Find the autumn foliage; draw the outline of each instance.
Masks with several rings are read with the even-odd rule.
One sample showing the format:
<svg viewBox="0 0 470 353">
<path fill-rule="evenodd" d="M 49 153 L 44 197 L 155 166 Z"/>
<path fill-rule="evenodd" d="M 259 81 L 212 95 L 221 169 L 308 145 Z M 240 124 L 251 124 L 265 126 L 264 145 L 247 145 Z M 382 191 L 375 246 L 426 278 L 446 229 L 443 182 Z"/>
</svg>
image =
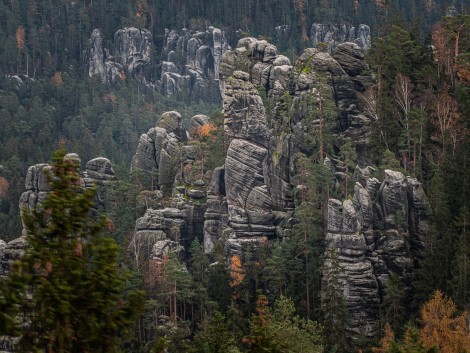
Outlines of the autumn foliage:
<svg viewBox="0 0 470 353">
<path fill-rule="evenodd" d="M 240 284 L 243 280 L 245 276 L 245 273 L 243 269 L 240 257 L 236 255 L 231 256 L 230 271 L 230 287 L 234 287 Z"/>
<path fill-rule="evenodd" d="M 212 141 L 214 141 L 216 137 L 217 128 L 214 124 L 210 123 L 208 123 L 201 126 L 196 129 L 195 134 L 196 138 L 202 140 L 208 139 Z"/>
<path fill-rule="evenodd" d="M 432 299 L 425 303 L 421 309 L 421 315 L 424 325 L 420 332 L 420 335 L 426 347 L 429 348 L 434 345 L 438 347 L 441 353 L 470 352 L 470 333 L 468 323 L 469 316 L 467 312 L 457 315 L 457 309 L 452 299 L 446 296 L 441 291 L 436 291 Z"/>
<path fill-rule="evenodd" d="M 469 316 L 466 311 L 457 316 L 457 309 L 452 299 L 446 296 L 441 291 L 436 291 L 431 299 L 422 306 L 421 311 L 421 318 L 423 326 L 419 331 L 411 327 L 407 329 L 405 336 L 402 343 L 397 342 L 390 325 L 386 324 L 384 328 L 384 335 L 380 342 L 380 347 L 371 349 L 375 353 L 404 352 L 432 352 L 449 353 L 470 352 L 470 332 L 468 324 Z"/>
<path fill-rule="evenodd" d="M 23 51 L 25 47 L 25 29 L 23 26 L 19 26 L 16 31 L 15 35 L 16 43 L 17 48 L 21 51 Z"/>
</svg>

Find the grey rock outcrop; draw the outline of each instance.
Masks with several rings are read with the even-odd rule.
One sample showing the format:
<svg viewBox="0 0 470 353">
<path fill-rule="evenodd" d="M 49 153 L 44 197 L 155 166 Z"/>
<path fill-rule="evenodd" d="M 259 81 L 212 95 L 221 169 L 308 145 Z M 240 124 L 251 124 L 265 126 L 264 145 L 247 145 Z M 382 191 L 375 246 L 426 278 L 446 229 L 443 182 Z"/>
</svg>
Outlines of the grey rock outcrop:
<svg viewBox="0 0 470 353">
<path fill-rule="evenodd" d="M 47 180 L 47 175 L 50 173 L 51 165 L 42 163 L 31 166 L 28 170 L 25 181 L 25 190 L 20 197 L 19 202 L 20 210 L 32 210 L 45 198 L 50 190 Z M 102 185 L 115 179 L 114 172 L 111 163 L 107 158 L 100 157 L 92 160 L 86 163 L 86 168 L 82 175 L 81 184 L 85 187 L 91 187 L 95 185 Z M 79 156 L 74 153 L 70 153 L 64 156 L 64 160 L 67 160 L 75 164 L 78 172 L 80 171 L 80 165 L 81 161 Z M 98 208 L 101 205 L 102 199 L 100 191 L 98 191 L 96 200 Z"/>
<path fill-rule="evenodd" d="M 133 77 L 146 87 L 166 95 L 173 95 L 181 93 L 194 98 L 212 102 L 220 102 L 220 94 L 218 88 L 218 83 L 221 59 L 224 52 L 230 49 L 224 33 L 220 29 L 211 27 L 206 31 L 192 31 L 185 29 L 179 34 L 173 30 L 166 30 L 164 38 L 163 48 L 160 55 L 159 72 L 158 77 L 148 69 L 151 61 L 151 54 L 155 46 L 150 31 L 131 27 L 118 30 L 115 34 L 113 46 L 111 50 L 104 48 L 102 35 L 98 29 L 93 30 L 91 37 L 91 46 L 89 54 L 89 77 L 100 77 L 103 83 L 111 84 L 129 77 Z"/>
<path fill-rule="evenodd" d="M 26 240 L 24 236 L 12 240 L 7 243 L 1 240 L 0 241 L 0 282 L 3 277 L 7 276 L 12 264 L 22 256 L 27 245 Z"/>
<path fill-rule="evenodd" d="M 225 165 L 214 169 L 210 186 L 208 191 L 207 200 L 207 209 L 204 215 L 204 251 L 207 253 L 211 253 L 217 241 L 220 241 L 224 243 L 227 241 L 226 235 L 230 233 L 231 228 L 228 225 L 228 209 L 225 185 Z"/>
<path fill-rule="evenodd" d="M 137 78 L 141 82 L 145 76 L 145 67 L 149 65 L 152 46 L 151 32 L 145 29 L 140 29 L 129 27 L 117 31 L 114 36 L 114 47 L 111 54 L 103 46 L 103 39 L 99 29 L 94 29 L 91 35 L 91 43 L 89 63 L 89 76 L 92 77 L 96 76 L 101 78 L 102 82 L 107 84 L 111 84 L 128 76 Z"/>
<path fill-rule="evenodd" d="M 144 215 L 136 221 L 135 233 L 128 249 L 136 260 L 137 266 L 141 263 L 146 263 L 152 258 L 161 258 L 169 254 L 169 252 L 173 252 L 179 255 L 183 250 L 180 244 L 181 239 L 186 234 L 185 223 L 181 210 L 173 208 L 166 208 L 161 210 L 148 209 Z"/>
<path fill-rule="evenodd" d="M 277 54 L 277 49 L 267 41 L 247 37 L 239 40 L 236 48 L 224 54 L 220 67 L 221 88 L 223 101 L 225 133 L 233 139 L 228 150 L 224 170 L 225 195 L 228 212 L 228 227 L 222 223 L 216 226 L 214 218 L 207 226 L 218 231 L 207 231 L 207 244 L 213 243 L 214 234 L 223 234 L 227 246 L 235 251 L 241 247 L 242 239 L 263 241 L 276 235 L 272 209 L 292 209 L 294 205 L 292 189 L 296 186 L 292 179 L 298 171 L 294 164 L 294 154 L 301 153 L 310 157 L 320 147 L 311 141 L 311 136 L 317 133 L 321 122 L 311 117 L 320 114 L 326 105 L 333 113 L 328 126 L 340 137 L 336 141 L 340 149 L 343 137 L 353 137 L 362 160 L 367 157 L 360 151 L 367 150 L 370 121 L 358 108 L 357 92 L 372 82 L 366 79 L 368 73 L 361 48 L 353 43 L 341 44 L 333 56 L 318 49 L 306 49 L 293 66 L 287 57 Z M 264 90 L 268 103 L 261 98 L 260 90 Z"/>
<path fill-rule="evenodd" d="M 340 44 L 346 42 L 353 42 L 363 49 L 370 49 L 371 45 L 370 27 L 361 23 L 357 29 L 353 26 L 345 24 L 339 25 L 335 25 L 319 23 L 315 23 L 311 25 L 310 34 L 310 38 L 314 47 L 320 43 L 324 43 L 328 45 L 328 50 L 330 53 Z"/>
<path fill-rule="evenodd" d="M 296 177 L 300 173 L 295 156 L 318 160 L 320 125 L 332 132 L 334 149 L 340 150 L 346 139 L 352 140 L 357 153 L 357 160 L 362 166 L 367 164 L 371 120 L 360 108 L 358 96 L 373 82 L 364 59 L 363 49 L 356 43 L 336 43 L 331 55 L 316 48 L 307 48 L 293 65 L 289 59 L 278 54 L 267 42 L 248 37 L 241 39 L 235 49 L 224 54 L 221 65 L 221 86 L 225 119 L 225 132 L 233 138 L 228 150 L 224 167 L 214 171 L 212 189 L 209 193 L 204 232 L 205 249 L 209 253 L 216 241 L 223 241 L 229 254 L 240 252 L 246 244 L 258 244 L 277 236 L 289 236 L 289 217 L 295 221 L 295 207 L 300 201 L 293 198 L 294 190 L 301 190 Z M 349 329 L 353 337 L 376 335 L 378 329 L 379 307 L 386 289 L 386 282 L 395 272 L 405 284 L 409 284 L 412 275 L 413 263 L 423 243 L 423 236 L 427 230 L 427 202 L 421 186 L 416 180 L 387 169 L 383 183 L 373 177 L 375 170 L 370 167 L 357 167 L 355 173 L 356 182 L 353 200 L 329 200 L 326 248 L 335 250 L 344 269 L 343 288 L 351 318 Z M 337 156 L 324 157 L 324 163 L 335 177 L 338 190 L 344 184 L 347 171 L 344 164 Z M 325 266 L 327 274 L 331 261 L 327 251 Z"/>
<path fill-rule="evenodd" d="M 40 207 L 40 203 L 45 199 L 50 191 L 48 183 L 48 175 L 51 171 L 52 167 L 48 164 L 43 163 L 34 165 L 29 168 L 25 180 L 25 190 L 20 197 L 19 202 L 19 207 L 22 212 L 30 212 L 35 208 Z M 103 185 L 115 179 L 112 165 L 108 159 L 99 157 L 86 163 L 86 168 L 80 180 L 80 185 L 85 188 L 97 185 Z M 0 283 L 8 274 L 12 265 L 15 261 L 19 260 L 26 250 L 28 246 L 26 234 L 26 229 L 23 228 L 21 236 L 7 243 L 0 239 Z M 19 337 L 0 336 L 0 352 L 16 352 L 15 348 L 19 341 Z M 64 156 L 64 161 L 73 164 L 78 172 L 80 171 L 81 158 L 75 153 L 69 153 Z M 99 188 L 94 207 L 98 208 L 102 206 L 101 190 Z"/>
<path fill-rule="evenodd" d="M 170 193 L 173 185 L 176 172 L 175 168 L 181 158 L 180 153 L 187 150 L 182 149 L 182 143 L 188 140 L 188 132 L 183 128 L 182 117 L 178 112 L 170 111 L 162 114 L 158 120 L 155 127 L 150 129 L 146 134 L 141 135 L 137 149 L 131 163 L 131 169 L 136 170 L 140 169 L 151 176 L 152 180 L 158 171 L 158 179 L 155 185 Z"/>
<path fill-rule="evenodd" d="M 385 170 L 385 178 L 382 183 L 370 176 L 368 168 L 357 168 L 356 173 L 358 181 L 355 186 L 353 200 L 342 201 L 330 199 L 328 205 L 328 220 L 326 240 L 326 268 L 331 265 L 329 250 L 335 249 L 341 266 L 344 271 L 344 293 L 350 316 L 349 329 L 356 338 L 360 335 L 373 336 L 379 331 L 379 305 L 386 292 L 386 284 L 392 274 L 396 274 L 405 285 L 409 285 L 412 278 L 413 262 L 422 245 L 423 238 L 427 230 L 429 208 L 422 188 L 416 179 L 403 176 L 400 172 Z M 420 214 L 417 218 L 412 215 Z"/>
</svg>

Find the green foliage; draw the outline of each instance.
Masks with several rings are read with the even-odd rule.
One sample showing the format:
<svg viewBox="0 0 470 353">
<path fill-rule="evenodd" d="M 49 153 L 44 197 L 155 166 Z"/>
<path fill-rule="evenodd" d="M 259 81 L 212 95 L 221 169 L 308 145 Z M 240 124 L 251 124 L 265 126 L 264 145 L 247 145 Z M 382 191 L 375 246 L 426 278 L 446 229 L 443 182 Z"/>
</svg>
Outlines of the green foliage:
<svg viewBox="0 0 470 353">
<path fill-rule="evenodd" d="M 400 334 L 406 319 L 408 311 L 406 300 L 405 286 L 397 274 L 393 273 L 390 277 L 386 284 L 385 293 L 382 305 L 382 308 L 384 317 L 384 321 L 390 325 L 396 335 Z"/>
<path fill-rule="evenodd" d="M 427 350 L 420 336 L 418 330 L 412 327 L 407 330 L 406 335 L 402 343 L 394 341 L 391 342 L 389 349 L 384 351 L 384 353 L 438 353 L 439 351 L 437 347 L 432 347 Z"/>
<path fill-rule="evenodd" d="M 79 176 L 76 171 L 77 166 L 70 161 L 64 160 L 64 152 L 60 151 L 55 155 L 51 173 L 47 176 L 49 181 L 50 193 L 30 214 L 24 209 L 23 214 L 24 222 L 27 232 L 28 249 L 20 261 L 15 264 L 1 290 L 0 305 L 13 305 L 24 321 L 17 323 L 22 333 L 20 345 L 22 351 L 40 351 L 73 352 L 79 350 L 116 352 L 120 350 L 120 342 L 123 334 L 129 330 L 141 307 L 142 301 L 142 292 L 130 291 L 123 294 L 125 278 L 117 263 L 119 249 L 115 243 L 104 231 L 110 227 L 110 221 L 102 216 L 93 216 L 93 201 L 97 190 L 81 188 Z M 13 312 L 8 307 L 7 314 Z"/>
<path fill-rule="evenodd" d="M 194 338 L 194 345 L 188 351 L 188 353 L 235 353 L 239 352 L 237 345 L 239 338 L 235 335 L 225 317 L 220 312 L 216 311 L 213 316 L 203 321 L 200 328 Z"/>
<path fill-rule="evenodd" d="M 345 298 L 343 292 L 344 270 L 339 263 L 338 255 L 334 249 L 328 250 L 328 258 L 329 266 L 323 271 L 325 277 L 321 292 L 322 323 L 324 327 L 324 335 L 325 347 L 327 351 L 338 352 L 346 352 L 348 347 L 346 328 L 347 327 L 348 317 Z"/>
<path fill-rule="evenodd" d="M 378 119 L 373 126 L 374 132 L 374 150 L 377 155 L 382 154 L 384 149 L 388 149 L 397 154 L 402 153 L 406 149 L 407 163 L 412 159 L 414 164 L 416 164 L 418 150 L 423 147 L 423 141 L 425 130 L 421 128 L 420 115 L 416 114 L 419 104 L 414 98 L 419 93 L 425 97 L 424 93 L 433 89 L 432 83 L 435 82 L 436 72 L 432 68 L 431 54 L 425 46 L 419 43 L 415 33 L 399 25 L 393 24 L 387 27 L 385 36 L 374 38 L 371 49 L 367 54 L 367 61 L 377 76 L 378 91 L 377 95 Z M 414 107 L 413 114 L 409 113 L 410 107 Z M 404 82 L 407 89 L 402 88 Z M 415 147 L 411 153 L 411 145 Z M 401 110 L 406 106 L 405 112 Z M 403 167 L 409 168 L 408 164 Z M 403 104 L 404 100 L 408 104 Z"/>
<path fill-rule="evenodd" d="M 308 320 L 302 319 L 298 316 L 294 316 L 295 310 L 292 300 L 285 297 L 281 297 L 277 300 L 273 309 L 267 307 L 268 302 L 264 295 L 259 295 L 257 300 L 256 315 L 253 316 L 250 322 L 250 333 L 246 336 L 242 340 L 246 347 L 248 352 L 280 352 L 293 353 L 297 352 L 318 353 L 323 351 L 321 335 L 322 331 L 321 327 L 318 323 Z"/>
</svg>

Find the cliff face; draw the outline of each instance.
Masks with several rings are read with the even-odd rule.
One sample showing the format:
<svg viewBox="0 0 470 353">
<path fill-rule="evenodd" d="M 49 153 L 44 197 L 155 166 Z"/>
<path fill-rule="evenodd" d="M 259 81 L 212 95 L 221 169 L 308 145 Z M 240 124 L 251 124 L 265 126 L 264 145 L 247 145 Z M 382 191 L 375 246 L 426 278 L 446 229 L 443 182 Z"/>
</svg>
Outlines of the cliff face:
<svg viewBox="0 0 470 353">
<path fill-rule="evenodd" d="M 349 140 L 352 144 L 358 164 L 354 176 L 356 183 L 352 191 L 352 198 L 343 201 L 329 199 L 325 239 L 324 284 L 329 280 L 332 250 L 337 254 L 342 274 L 343 291 L 350 317 L 349 328 L 352 337 L 376 335 L 379 327 L 379 307 L 386 293 L 386 283 L 394 273 L 406 286 L 411 283 L 414 265 L 428 227 L 427 217 L 428 207 L 425 195 L 419 182 L 398 172 L 385 169 L 383 182 L 374 177 L 377 172 L 367 165 L 371 119 L 361 110 L 360 94 L 373 82 L 365 63 L 363 50 L 355 43 L 340 43 L 331 54 L 312 48 L 306 49 L 293 65 L 287 57 L 278 54 L 275 46 L 263 40 L 245 38 L 240 40 L 236 49 L 225 52 L 220 63 L 220 89 L 222 93 L 225 133 L 230 140 L 224 164 L 213 171 L 212 178 L 199 200 L 204 204 L 198 213 L 198 230 L 202 220 L 205 252 L 210 253 L 216 242 L 222 242 L 228 255 L 239 254 L 247 244 L 258 246 L 281 235 L 288 236 L 298 202 L 294 191 L 299 189 L 297 158 L 301 155 L 315 163 L 324 162 L 334 176 L 337 192 L 341 193 L 348 170 L 338 154 Z M 183 170 L 180 166 L 197 164 L 198 154 L 186 153 L 196 145 L 187 144 L 184 133 L 175 133 L 175 128 L 181 129 L 179 115 L 173 112 L 162 115 L 155 128 L 142 137 L 132 166 L 149 170 L 158 169 L 161 175 L 170 175 L 166 180 L 159 179 L 160 186 L 169 191 L 173 182 L 173 209 L 162 209 L 160 217 L 171 223 L 178 218 L 184 225 L 181 232 L 190 223 L 195 205 L 191 190 L 198 182 L 179 173 L 166 173 L 167 165 L 161 162 L 161 156 L 167 153 L 176 164 L 167 170 Z M 163 241 L 153 233 L 165 234 L 164 241 L 172 245 L 176 237 L 156 222 L 153 230 L 142 229 L 138 220 L 135 237 L 145 234 Z M 191 121 L 192 130 L 208 122 L 205 117 L 196 116 Z M 174 139 L 175 146 L 164 152 L 169 140 Z M 155 250 L 147 256 L 157 258 L 162 250 Z M 143 219 L 149 218 L 155 211 L 148 210 Z M 332 142 L 330 147 L 325 147 L 327 139 Z M 154 129 L 162 129 L 161 133 L 155 134 Z M 160 126 L 166 118 L 165 128 Z M 178 162 L 173 158 L 183 156 Z"/>
<path fill-rule="evenodd" d="M 339 265 L 343 271 L 344 296 L 350 313 L 350 329 L 353 335 L 361 335 L 372 336 L 378 332 L 379 314 L 379 306 L 387 291 L 387 282 L 393 274 L 398 276 L 406 288 L 410 287 L 413 274 L 414 261 L 422 248 L 423 238 L 428 229 L 428 208 L 427 200 L 421 185 L 416 179 L 404 176 L 399 172 L 385 170 L 385 178 L 382 182 L 369 175 L 369 169 L 356 168 L 357 181 L 355 186 L 353 199 L 344 200 L 330 199 L 328 205 L 328 218 L 327 222 L 325 272 L 331 267 L 331 249 L 338 255 Z M 330 280 L 326 275 L 324 281 Z"/>
<path fill-rule="evenodd" d="M 296 186 L 295 179 L 294 155 L 300 153 L 312 159 L 318 159 L 321 124 L 337 136 L 334 149 L 339 149 L 343 138 L 354 138 L 360 160 L 366 160 L 370 120 L 357 108 L 359 104 L 357 92 L 363 90 L 371 82 L 361 49 L 351 42 L 339 45 L 333 56 L 315 49 L 306 49 L 293 66 L 287 57 L 277 54 L 277 48 L 265 41 L 250 38 L 240 40 L 236 49 L 225 54 L 221 66 L 221 83 L 226 133 L 233 138 L 227 153 L 224 172 L 229 224 L 233 231 L 229 242 L 233 248 L 238 248 L 243 241 L 264 241 L 275 236 L 276 221 L 272 213 L 274 209 L 288 211 L 294 208 L 293 190 Z M 265 103 L 261 96 L 262 92 L 266 95 Z M 316 136 L 316 141 L 310 138 Z M 321 121 L 322 114 L 325 121 Z"/>
<path fill-rule="evenodd" d="M 218 28 L 210 27 L 205 31 L 192 31 L 184 28 L 181 34 L 174 30 L 166 30 L 164 36 L 161 52 L 157 53 L 155 44 L 148 30 L 130 27 L 118 30 L 114 36 L 112 48 L 104 48 L 102 35 L 98 29 L 93 30 L 91 37 L 91 47 L 89 53 L 89 77 L 99 77 L 103 83 L 110 84 L 131 77 L 136 79 L 147 87 L 168 96 L 182 94 L 193 99 L 200 99 L 216 103 L 220 103 L 219 79 L 223 64 L 222 59 L 223 55 L 231 50 L 224 32 Z M 340 44 L 351 41 L 363 49 L 370 49 L 370 28 L 362 23 L 358 28 L 348 25 L 328 25 L 315 22 L 310 29 L 311 46 L 325 45 L 330 55 Z M 275 46 L 264 42 L 258 50 L 258 54 L 263 55 L 265 50 L 264 46 L 268 46 L 266 57 L 260 61 L 266 64 L 277 55 Z M 289 26 L 280 26 L 275 29 L 279 41 L 287 41 Z M 261 65 L 255 69 L 261 75 Z M 244 44 L 254 38 L 241 40 Z M 254 85 L 261 83 L 255 80 Z M 278 65 L 282 67 L 286 62 Z"/>
<path fill-rule="evenodd" d="M 211 27 L 206 31 L 191 31 L 184 28 L 182 36 L 173 30 L 166 30 L 161 53 L 156 54 L 156 47 L 148 30 L 130 27 L 118 30 L 114 36 L 113 49 L 104 48 L 103 39 L 99 30 L 95 29 L 91 36 L 91 48 L 89 54 L 89 77 L 99 77 L 103 83 L 111 84 L 129 77 L 134 78 L 147 87 L 169 96 L 180 93 L 193 99 L 201 99 L 218 103 L 220 99 L 218 84 L 220 64 L 221 58 L 224 52 L 230 49 L 224 34 L 220 29 Z M 157 64 L 151 60 L 157 61 L 157 54 L 159 60 Z"/>
<path fill-rule="evenodd" d="M 385 169 L 383 181 L 377 180 L 375 169 L 367 166 L 371 119 L 361 108 L 360 96 L 373 82 L 364 59 L 364 51 L 355 43 L 340 43 L 331 54 L 316 48 L 307 48 L 293 64 L 287 57 L 278 54 L 276 47 L 266 41 L 249 37 L 241 39 L 234 51 L 214 42 L 218 32 L 214 28 L 210 32 L 186 33 L 182 38 L 172 31 L 167 33 L 164 55 L 168 60 L 167 82 L 177 77 L 178 52 L 186 55 L 185 67 L 192 66 L 204 79 L 219 80 L 224 118 L 224 129 L 229 142 L 224 162 L 213 170 L 205 171 L 203 145 L 197 131 L 210 122 L 208 116 L 198 115 L 191 119 L 189 132 L 184 128 L 181 115 L 173 110 L 162 114 L 151 129 L 141 136 L 130 168 L 148 175 L 152 180 L 152 189 L 138 195 L 141 217 L 137 220 L 133 239 L 128 249 L 138 263 L 152 263 L 158 266 L 169 253 L 182 254 L 193 239 L 203 240 L 206 253 L 210 253 L 217 242 L 222 243 L 228 256 L 242 252 L 247 244 L 259 246 L 279 236 L 288 236 L 296 217 L 295 212 L 299 202 L 295 191 L 305 188 L 297 177 L 300 171 L 296 160 L 301 156 L 315 164 L 324 163 L 333 176 L 337 195 L 341 194 L 349 169 L 340 152 L 350 143 L 358 165 L 354 174 L 355 184 L 351 197 L 343 201 L 333 198 L 329 199 L 325 232 L 325 257 L 323 282 L 327 284 L 333 250 L 337 254 L 342 274 L 342 286 L 350 317 L 349 328 L 352 336 L 374 336 L 378 331 L 379 307 L 387 291 L 386 283 L 394 273 L 406 285 L 410 284 L 415 261 L 419 254 L 428 226 L 426 197 L 419 182 L 398 172 Z M 135 41 L 118 47 L 113 63 L 120 63 L 119 70 L 141 78 L 147 55 L 133 55 L 139 51 L 148 52 L 147 34 L 129 29 L 117 36 L 119 41 Z M 29 169 L 25 187 L 20 203 L 23 208 L 33 208 L 48 194 L 43 171 L 50 167 L 39 163 Z M 106 182 L 114 177 L 110 161 L 100 158 L 88 162 L 82 180 L 84 186 Z M 0 242 L 0 274 L 5 275 L 11 262 L 20 255 L 25 243 L 21 238 L 7 244 Z M 97 60 L 93 74 L 103 73 Z M 113 75 L 105 74 L 105 81 Z"/>
<path fill-rule="evenodd" d="M 343 290 L 350 316 L 349 329 L 352 336 L 374 336 L 379 330 L 379 306 L 386 292 L 386 284 L 392 274 L 396 274 L 406 286 L 411 283 L 414 261 L 422 246 L 422 241 L 428 227 L 428 206 L 422 187 L 417 180 L 390 170 L 385 170 L 385 178 L 382 182 L 372 176 L 374 169 L 366 166 L 368 162 L 368 149 L 371 119 L 361 110 L 360 95 L 372 82 L 362 49 L 356 43 L 342 43 L 330 54 L 312 48 L 306 49 L 293 65 L 270 44 L 253 38 L 241 39 L 236 49 L 225 54 L 221 66 L 221 85 L 224 107 L 226 133 L 233 138 L 228 151 L 224 169 L 225 194 L 219 193 L 220 204 L 227 203 L 227 218 L 220 222 L 221 234 L 230 252 L 238 252 L 246 241 L 260 243 L 278 235 L 279 225 L 285 224 L 290 211 L 296 209 L 292 190 L 297 189 L 295 156 L 300 154 L 314 161 L 320 162 L 319 154 L 323 152 L 324 162 L 335 176 L 337 188 L 343 184 L 348 170 L 338 156 L 347 141 L 352 141 L 359 165 L 355 173 L 356 182 L 352 199 L 342 201 L 329 199 L 325 243 L 324 281 L 328 281 L 328 275 L 332 262 L 329 257 L 333 248 L 338 255 L 342 276 Z M 206 243 L 214 242 L 214 221 L 210 221 L 211 231 L 206 232 Z M 328 134 L 333 142 L 329 151 L 322 145 L 321 140 Z M 260 91 L 267 96 L 263 101 Z"/>
</svg>

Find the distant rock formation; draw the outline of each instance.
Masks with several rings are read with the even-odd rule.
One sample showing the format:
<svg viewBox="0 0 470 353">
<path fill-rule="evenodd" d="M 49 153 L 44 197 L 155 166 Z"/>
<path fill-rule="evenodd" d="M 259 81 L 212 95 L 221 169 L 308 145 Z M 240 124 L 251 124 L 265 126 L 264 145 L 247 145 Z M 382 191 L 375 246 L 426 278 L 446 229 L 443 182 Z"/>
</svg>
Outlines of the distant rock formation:
<svg viewBox="0 0 470 353">
<path fill-rule="evenodd" d="M 102 82 L 110 84 L 122 79 L 128 76 L 138 78 L 141 82 L 145 77 L 144 70 L 146 66 L 150 64 L 150 58 L 153 45 L 150 31 L 145 29 L 129 28 L 125 28 L 117 31 L 114 36 L 114 47 L 111 53 L 103 47 L 103 39 L 101 33 L 98 29 L 94 29 L 91 35 L 91 44 L 89 62 L 89 76 L 92 77 L 96 76 L 101 78 Z"/>
<path fill-rule="evenodd" d="M 344 24 L 340 25 L 335 25 L 319 23 L 315 23 L 311 25 L 310 34 L 310 39 L 313 46 L 315 46 L 320 43 L 324 43 L 328 45 L 328 52 L 332 53 L 339 44 L 347 42 L 352 42 L 356 44 L 361 48 L 366 50 L 371 48 L 371 34 L 369 26 L 361 23 L 357 29 L 353 26 Z"/>
<path fill-rule="evenodd" d="M 26 176 L 25 185 L 25 190 L 20 197 L 19 204 L 20 210 L 33 210 L 47 195 L 50 190 L 47 181 L 46 173 L 51 169 L 50 165 L 44 163 L 34 165 L 29 168 Z M 85 187 L 91 187 L 95 185 L 102 185 L 107 182 L 111 181 L 115 179 L 114 172 L 111 163 L 107 158 L 100 157 L 89 161 L 86 164 L 85 170 L 82 175 L 81 184 Z M 67 160 L 73 160 L 79 167 L 81 162 L 80 157 L 74 153 L 69 153 L 63 157 Z M 98 190 L 96 202 L 96 207 L 100 207 L 101 196 Z M 27 233 L 23 228 L 23 236 Z"/>
<path fill-rule="evenodd" d="M 147 87 L 166 95 L 173 95 L 182 93 L 189 97 L 215 102 L 220 102 L 220 96 L 218 86 L 220 63 L 223 53 L 230 49 L 223 31 L 217 28 L 211 27 L 206 31 L 191 31 L 184 28 L 182 36 L 173 30 L 166 30 L 164 38 L 163 48 L 160 56 L 159 71 L 158 77 L 148 69 L 155 49 L 149 30 L 130 27 L 118 30 L 114 36 L 113 50 L 109 50 L 103 47 L 103 39 L 99 30 L 95 29 L 91 35 L 91 45 L 89 63 L 89 77 L 99 77 L 103 83 L 111 84 L 129 77 L 135 78 Z"/>
</svg>

